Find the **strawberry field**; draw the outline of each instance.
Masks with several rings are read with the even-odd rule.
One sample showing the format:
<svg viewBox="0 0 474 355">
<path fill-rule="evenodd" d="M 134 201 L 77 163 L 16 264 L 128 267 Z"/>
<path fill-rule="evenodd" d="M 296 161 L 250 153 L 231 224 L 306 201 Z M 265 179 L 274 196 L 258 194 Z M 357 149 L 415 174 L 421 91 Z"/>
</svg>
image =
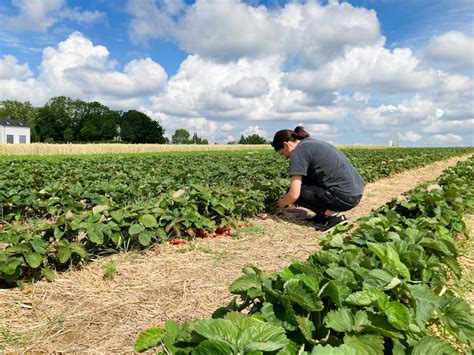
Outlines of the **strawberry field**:
<svg viewBox="0 0 474 355">
<path fill-rule="evenodd" d="M 178 238 L 206 237 L 217 231 L 222 233 L 236 227 L 239 221 L 273 208 L 273 201 L 288 187 L 287 163 L 270 151 L 253 152 L 195 153 L 172 155 L 154 155 L 121 157 L 107 156 L 92 158 L 30 159 L 0 159 L 0 283 L 4 285 L 27 279 L 52 278 L 52 269 L 63 269 L 97 255 L 112 253 L 118 250 L 145 248 L 154 243 L 166 242 Z M 343 150 L 368 182 L 405 170 L 472 151 L 468 148 L 411 149 Z"/>
<path fill-rule="evenodd" d="M 193 354 L 385 354 L 449 354 L 470 353 L 474 343 L 474 314 L 469 304 L 449 288 L 448 278 L 460 278 L 461 270 L 458 259 L 467 230 L 462 215 L 474 213 L 474 157 L 447 170 L 435 183 L 425 183 L 374 211 L 369 216 L 358 219 L 353 227 L 340 226 L 322 241 L 322 249 L 305 260 L 295 260 L 279 272 L 268 273 L 255 267 L 244 267 L 243 274 L 228 287 L 236 296 L 227 306 L 216 309 L 212 318 L 181 323 L 170 320 L 161 328 L 149 328 L 136 341 L 135 350 L 142 351 L 157 347 L 166 353 Z"/>
</svg>

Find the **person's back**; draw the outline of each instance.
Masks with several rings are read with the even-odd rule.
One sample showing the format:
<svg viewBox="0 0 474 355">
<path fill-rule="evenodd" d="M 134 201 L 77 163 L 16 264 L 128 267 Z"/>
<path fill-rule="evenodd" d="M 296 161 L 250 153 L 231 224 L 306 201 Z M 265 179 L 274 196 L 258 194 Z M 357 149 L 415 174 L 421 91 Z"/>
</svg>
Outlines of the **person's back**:
<svg viewBox="0 0 474 355">
<path fill-rule="evenodd" d="M 363 179 L 345 155 L 335 147 L 329 143 L 311 138 L 305 138 L 297 145 L 290 155 L 290 167 L 289 171 L 290 175 L 303 175 L 303 185 L 317 185 L 332 191 L 343 196 L 357 196 L 362 195 L 364 187 L 364 183 Z"/>
</svg>

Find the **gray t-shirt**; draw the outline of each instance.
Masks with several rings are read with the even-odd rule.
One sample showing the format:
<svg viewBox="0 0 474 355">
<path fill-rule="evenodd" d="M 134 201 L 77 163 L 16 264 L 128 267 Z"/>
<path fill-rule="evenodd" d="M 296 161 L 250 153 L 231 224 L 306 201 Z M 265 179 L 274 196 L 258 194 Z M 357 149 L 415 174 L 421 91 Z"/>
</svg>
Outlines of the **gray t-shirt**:
<svg viewBox="0 0 474 355">
<path fill-rule="evenodd" d="M 326 142 L 310 138 L 305 138 L 298 144 L 290 154 L 289 163 L 289 175 L 303 175 L 303 185 L 316 185 L 334 192 L 338 195 L 347 196 L 357 196 L 362 195 L 364 187 L 364 183 L 363 179 L 345 155 L 332 145 Z"/>
</svg>

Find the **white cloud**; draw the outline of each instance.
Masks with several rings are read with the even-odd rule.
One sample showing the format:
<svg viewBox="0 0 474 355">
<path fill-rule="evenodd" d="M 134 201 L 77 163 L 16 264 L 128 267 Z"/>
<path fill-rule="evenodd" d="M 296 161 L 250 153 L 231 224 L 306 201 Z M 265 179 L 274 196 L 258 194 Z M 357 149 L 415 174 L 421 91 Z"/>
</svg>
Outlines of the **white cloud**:
<svg viewBox="0 0 474 355">
<path fill-rule="evenodd" d="M 34 103 L 42 103 L 51 97 L 60 95 L 100 101 L 115 108 L 133 108 L 139 105 L 151 95 L 160 92 L 167 82 L 167 74 L 160 65 L 149 58 L 134 60 L 125 65 L 123 71 L 114 70 L 116 63 L 109 58 L 109 53 L 106 47 L 96 46 L 79 32 L 74 32 L 64 41 L 59 43 L 57 48 L 49 47 L 44 49 L 38 79 L 31 78 L 32 74 L 27 64 L 18 64 L 15 57 L 7 56 L 0 60 L 0 84 L 4 79 L 9 79 L 9 83 L 4 83 L 0 89 L 0 97 L 19 99 L 23 101 L 28 100 Z"/>
<path fill-rule="evenodd" d="M 438 36 L 433 37 L 430 41 L 426 49 L 426 56 L 431 60 L 438 62 L 445 63 L 448 67 L 455 68 L 474 68 L 474 37 L 458 31 L 450 31 Z"/>
<path fill-rule="evenodd" d="M 412 131 L 408 131 L 404 133 L 399 133 L 398 135 L 401 141 L 404 141 L 412 143 L 420 141 L 422 138 L 422 136 Z"/>
<path fill-rule="evenodd" d="M 30 77 L 33 75 L 30 69 L 28 64 L 17 64 L 17 60 L 14 56 L 6 55 L 2 58 L 0 58 L 0 80 L 13 79 L 17 79 L 22 80 Z"/>
<path fill-rule="evenodd" d="M 344 56 L 326 64 L 315 70 L 301 69 L 288 74 L 286 80 L 289 87 L 309 92 L 318 93 L 327 91 L 344 90 L 350 89 L 357 90 L 377 89 L 386 92 L 398 92 L 406 90 L 423 90 L 435 87 L 438 82 L 438 74 L 432 69 L 421 67 L 419 59 L 414 56 L 410 49 L 405 48 L 401 49 L 397 48 L 391 51 L 379 45 L 352 48 L 346 52 Z"/>
<path fill-rule="evenodd" d="M 461 136 L 453 134 L 437 134 L 432 137 L 433 141 L 440 143 L 450 143 L 454 144 L 463 142 L 463 138 Z"/>
<path fill-rule="evenodd" d="M 104 13 L 97 11 L 82 11 L 78 8 L 72 8 L 67 7 L 65 0 L 13 0 L 12 4 L 19 9 L 19 14 L 13 17 L 7 18 L 7 23 L 13 28 L 31 31 L 41 32 L 45 32 L 56 23 L 64 19 L 68 19 L 76 22 L 89 23 L 103 20 L 106 17 Z"/>
<path fill-rule="evenodd" d="M 256 134 L 267 139 L 268 139 L 268 133 L 260 127 L 257 125 L 255 126 L 248 126 L 244 131 L 243 129 L 242 135 L 246 137 L 252 135 Z"/>
<path fill-rule="evenodd" d="M 146 2 L 139 0 L 129 0 L 128 10 L 133 17 L 130 25 L 131 37 L 137 41 L 160 38 L 173 39 L 181 48 L 189 53 L 220 61 L 233 61 L 247 56 L 253 58 L 270 55 L 282 55 L 290 59 L 295 56 L 308 65 L 317 65 L 342 53 L 345 47 L 372 44 L 382 39 L 378 22 L 375 12 L 367 9 L 354 7 L 348 3 L 332 2 L 324 7 L 316 1 L 308 1 L 303 3 L 295 2 L 290 3 L 281 8 L 269 9 L 263 5 L 256 7 L 248 5 L 237 0 L 199 0 L 185 8 L 179 7 L 183 14 L 178 19 L 168 15 L 167 6 L 160 6 L 153 2 Z"/>
<path fill-rule="evenodd" d="M 251 78 L 245 77 L 227 87 L 226 90 L 228 92 L 233 96 L 239 98 L 252 98 L 261 96 L 267 93 L 269 89 L 268 83 L 264 78 L 260 77 L 255 77 Z"/>
</svg>

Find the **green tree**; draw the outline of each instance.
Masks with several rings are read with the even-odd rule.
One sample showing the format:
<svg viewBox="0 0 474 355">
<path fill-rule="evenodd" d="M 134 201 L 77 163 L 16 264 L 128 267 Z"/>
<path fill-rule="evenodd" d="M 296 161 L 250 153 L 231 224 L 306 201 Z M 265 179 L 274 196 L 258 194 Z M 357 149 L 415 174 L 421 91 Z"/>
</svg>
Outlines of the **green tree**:
<svg viewBox="0 0 474 355">
<path fill-rule="evenodd" d="M 37 108 L 33 107 L 29 101 L 21 102 L 14 100 L 5 100 L 0 102 L 0 119 L 14 119 L 18 121 L 22 122 L 26 124 L 30 127 L 31 133 L 31 141 L 39 141 L 39 136 L 36 130 Z"/>
<path fill-rule="evenodd" d="M 208 141 L 209 140 L 198 137 L 197 133 L 194 133 L 190 143 L 193 144 L 199 144 L 201 145 L 208 144 Z"/>
<path fill-rule="evenodd" d="M 267 140 L 257 134 L 253 134 L 246 137 L 245 138 L 242 134 L 238 144 L 268 144 Z"/>
<path fill-rule="evenodd" d="M 40 141 L 63 141 L 64 138 L 63 133 L 66 128 L 74 126 L 73 122 L 74 114 L 73 116 L 74 107 L 73 100 L 67 97 L 61 96 L 50 99 L 46 104 L 46 105 L 38 109 L 38 115 L 35 124 L 35 128 L 39 135 Z"/>
<path fill-rule="evenodd" d="M 72 129 L 72 128 L 68 127 L 70 128 L 66 128 L 63 133 L 64 141 L 69 142 L 71 142 L 72 141 L 74 137 L 74 133 Z"/>
<path fill-rule="evenodd" d="M 123 140 L 133 143 L 155 143 L 164 144 L 165 142 L 164 133 L 165 131 L 158 122 L 153 120 L 145 114 L 135 110 L 131 110 L 122 114 L 118 120 L 121 131 L 121 136 Z"/>
<path fill-rule="evenodd" d="M 185 129 L 177 129 L 173 135 L 172 136 L 172 143 L 175 144 L 190 144 L 190 138 L 189 140 L 190 135 L 188 131 Z"/>
</svg>

